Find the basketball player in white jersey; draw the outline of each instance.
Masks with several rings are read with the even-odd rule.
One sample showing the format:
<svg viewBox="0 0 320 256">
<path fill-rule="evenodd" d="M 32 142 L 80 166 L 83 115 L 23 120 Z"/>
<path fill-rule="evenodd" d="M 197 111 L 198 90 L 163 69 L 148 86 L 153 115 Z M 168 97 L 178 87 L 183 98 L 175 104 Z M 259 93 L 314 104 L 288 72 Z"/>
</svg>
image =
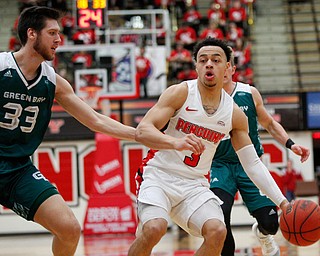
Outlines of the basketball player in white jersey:
<svg viewBox="0 0 320 256">
<path fill-rule="evenodd" d="M 226 230 L 223 213 L 220 206 L 223 202 L 210 190 L 208 181 L 205 176 L 210 169 L 211 162 L 220 141 L 224 136 L 230 133 L 234 147 L 244 168 L 260 189 L 284 210 L 290 205 L 279 189 L 266 168 L 262 163 L 256 153 L 248 135 L 248 124 L 246 116 L 223 89 L 223 81 L 225 73 L 230 64 L 231 51 L 223 41 L 211 38 L 207 38 L 197 44 L 194 50 L 194 57 L 198 78 L 172 86 L 165 90 L 154 107 L 150 109 L 138 126 L 136 132 L 136 140 L 151 148 L 142 168 L 142 181 L 138 194 L 138 217 L 142 227 L 138 230 L 136 239 L 129 249 L 129 256 L 138 256 L 150 255 L 153 248 L 166 233 L 169 218 L 189 233 L 205 239 L 195 255 L 205 255 L 216 256 L 220 255 L 226 235 Z M 160 131 L 167 125 L 163 132 Z"/>
</svg>

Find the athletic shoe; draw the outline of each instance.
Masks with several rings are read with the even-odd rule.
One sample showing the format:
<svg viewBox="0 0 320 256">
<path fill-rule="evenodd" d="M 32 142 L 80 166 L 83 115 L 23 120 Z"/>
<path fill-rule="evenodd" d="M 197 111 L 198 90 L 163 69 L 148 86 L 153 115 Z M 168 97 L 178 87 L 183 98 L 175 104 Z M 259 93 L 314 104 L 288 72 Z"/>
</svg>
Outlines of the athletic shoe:
<svg viewBox="0 0 320 256">
<path fill-rule="evenodd" d="M 265 235 L 260 232 L 258 228 L 258 223 L 254 223 L 252 227 L 252 230 L 255 235 L 258 239 L 261 245 L 262 251 L 263 256 L 280 256 L 280 251 L 279 247 L 275 241 L 273 236 L 271 235 Z"/>
</svg>

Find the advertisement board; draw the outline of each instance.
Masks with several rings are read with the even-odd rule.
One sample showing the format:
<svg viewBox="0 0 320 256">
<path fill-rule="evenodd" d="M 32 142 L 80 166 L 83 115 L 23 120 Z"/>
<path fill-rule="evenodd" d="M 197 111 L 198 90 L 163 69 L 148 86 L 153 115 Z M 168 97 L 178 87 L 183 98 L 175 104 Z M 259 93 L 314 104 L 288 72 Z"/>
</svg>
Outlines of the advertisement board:
<svg viewBox="0 0 320 256">
<path fill-rule="evenodd" d="M 306 93 L 305 104 L 306 104 L 305 109 L 306 113 L 305 114 L 306 128 L 309 129 L 320 129 L 320 92 L 308 92 Z"/>
</svg>

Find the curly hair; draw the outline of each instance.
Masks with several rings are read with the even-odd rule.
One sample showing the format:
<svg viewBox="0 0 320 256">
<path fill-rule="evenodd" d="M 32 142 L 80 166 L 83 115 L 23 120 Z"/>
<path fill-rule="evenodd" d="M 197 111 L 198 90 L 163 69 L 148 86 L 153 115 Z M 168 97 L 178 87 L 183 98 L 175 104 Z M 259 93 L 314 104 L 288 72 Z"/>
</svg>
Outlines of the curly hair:
<svg viewBox="0 0 320 256">
<path fill-rule="evenodd" d="M 229 62 L 231 57 L 232 51 L 229 47 L 226 42 L 216 38 L 209 37 L 197 43 L 194 48 L 193 53 L 193 58 L 195 62 L 197 59 L 197 55 L 200 49 L 205 46 L 217 46 L 222 48 L 225 53 L 227 60 L 227 62 Z"/>
</svg>

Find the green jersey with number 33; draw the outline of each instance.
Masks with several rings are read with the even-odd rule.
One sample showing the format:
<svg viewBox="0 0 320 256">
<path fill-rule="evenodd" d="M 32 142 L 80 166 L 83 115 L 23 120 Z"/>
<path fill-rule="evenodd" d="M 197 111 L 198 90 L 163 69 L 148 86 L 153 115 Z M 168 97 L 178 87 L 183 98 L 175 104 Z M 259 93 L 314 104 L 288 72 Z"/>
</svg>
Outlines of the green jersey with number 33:
<svg viewBox="0 0 320 256">
<path fill-rule="evenodd" d="M 0 53 L 0 138 L 0 156 L 5 157 L 23 157 L 32 155 L 42 141 L 51 117 L 51 109 L 53 102 L 55 93 L 56 75 L 54 69 L 44 62 L 40 65 L 37 77 L 31 81 L 27 81 L 17 64 L 12 53 Z"/>
</svg>

